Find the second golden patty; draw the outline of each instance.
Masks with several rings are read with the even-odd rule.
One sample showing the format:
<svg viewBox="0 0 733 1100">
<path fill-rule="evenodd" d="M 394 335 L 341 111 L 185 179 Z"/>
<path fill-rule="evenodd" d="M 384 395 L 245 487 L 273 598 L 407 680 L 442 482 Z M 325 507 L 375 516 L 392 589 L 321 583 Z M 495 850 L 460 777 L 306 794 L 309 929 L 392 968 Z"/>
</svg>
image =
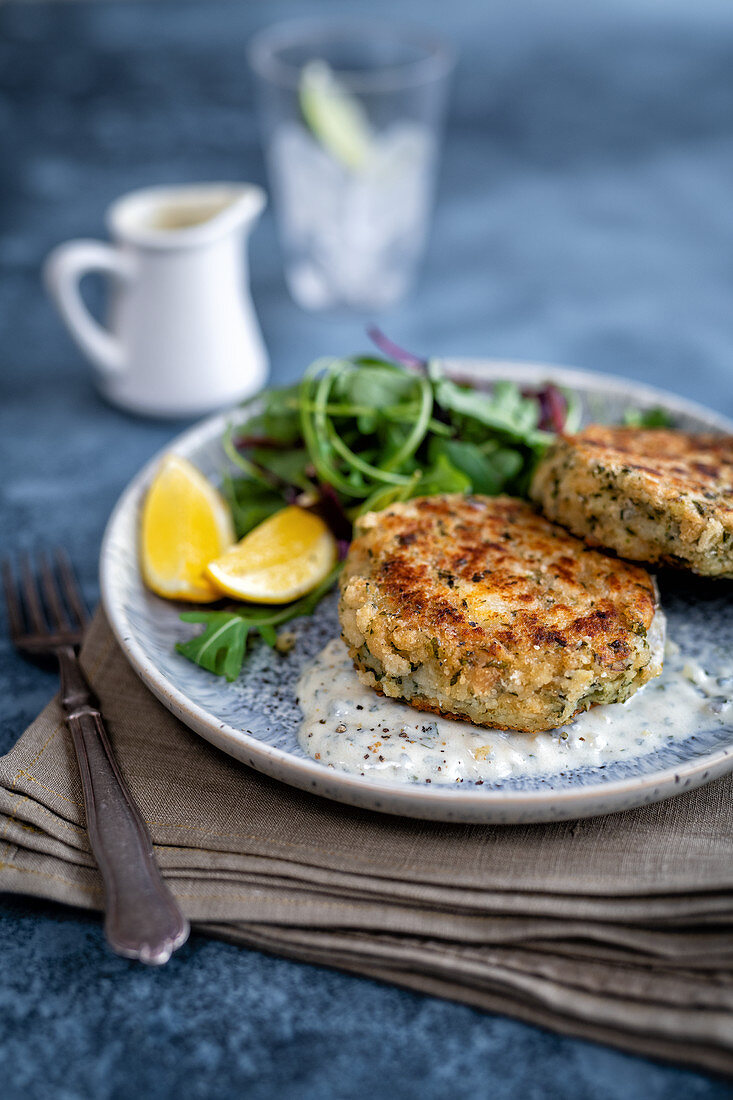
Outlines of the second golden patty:
<svg viewBox="0 0 733 1100">
<path fill-rule="evenodd" d="M 594 546 L 608 547 L 627 559 L 687 567 L 698 574 L 733 578 L 733 437 L 662 429 L 640 429 L 592 425 L 576 435 L 559 438 L 541 461 L 532 480 L 531 493 L 547 517 L 562 524 Z"/>
<path fill-rule="evenodd" d="M 416 707 L 468 719 L 479 725 L 531 732 L 559 727 L 590 705 L 624 700 L 661 670 L 661 614 L 653 625 L 657 602 L 654 583 L 645 570 L 591 549 L 536 513 L 530 505 L 514 498 L 450 495 L 415 499 L 360 518 L 341 579 L 340 616 L 343 636 L 362 680 L 388 696 L 404 699 Z"/>
</svg>

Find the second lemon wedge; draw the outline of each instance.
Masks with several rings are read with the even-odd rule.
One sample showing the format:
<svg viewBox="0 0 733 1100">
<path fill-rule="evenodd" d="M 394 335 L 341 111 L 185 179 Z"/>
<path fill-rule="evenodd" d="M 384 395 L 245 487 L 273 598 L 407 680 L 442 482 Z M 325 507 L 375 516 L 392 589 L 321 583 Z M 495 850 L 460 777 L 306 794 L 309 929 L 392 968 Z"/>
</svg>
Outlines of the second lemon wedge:
<svg viewBox="0 0 733 1100">
<path fill-rule="evenodd" d="M 241 600 L 272 604 L 287 603 L 303 596 L 326 578 L 337 560 L 337 545 L 332 533 L 322 519 L 310 512 L 291 505 L 270 517 L 251 531 L 238 543 L 208 565 L 207 575 L 221 592 Z"/>
</svg>

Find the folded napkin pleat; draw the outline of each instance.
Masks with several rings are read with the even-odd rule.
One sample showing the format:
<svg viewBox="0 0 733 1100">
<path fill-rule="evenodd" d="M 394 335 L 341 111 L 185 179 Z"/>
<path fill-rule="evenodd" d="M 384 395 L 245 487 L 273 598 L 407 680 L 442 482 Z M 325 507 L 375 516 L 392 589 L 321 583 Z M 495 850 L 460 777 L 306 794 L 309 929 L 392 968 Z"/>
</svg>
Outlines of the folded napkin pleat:
<svg viewBox="0 0 733 1100">
<path fill-rule="evenodd" d="M 285 787 L 233 761 L 187 730 L 149 694 L 127 664 L 102 614 L 97 613 L 82 654 L 87 673 L 100 699 L 120 764 L 149 825 L 161 867 L 184 910 L 200 931 L 251 947 L 392 982 L 579 1036 L 725 1073 L 733 1072 L 733 783 L 729 777 L 664 803 L 581 822 L 519 827 L 463 826 L 420 822 L 356 810 Z M 0 763 L 0 889 L 95 909 L 104 905 L 101 881 L 89 849 L 76 761 L 59 706 L 53 700 Z"/>
<path fill-rule="evenodd" d="M 572 986 L 556 984 L 554 1003 L 548 1003 L 549 986 L 541 990 L 531 983 L 529 990 L 513 988 L 512 982 L 495 975 L 461 972 L 451 951 L 440 960 L 417 945 L 418 959 L 408 943 L 402 952 L 394 952 L 390 961 L 381 961 L 386 953 L 380 943 L 370 947 L 366 937 L 359 937 L 317 936 L 304 931 L 293 935 L 292 930 L 248 925 L 231 926 L 208 924 L 203 927 L 210 933 L 242 945 L 322 965 L 333 966 L 379 980 L 393 982 L 422 992 L 457 1000 L 484 1010 L 511 1015 L 518 1019 L 577 1037 L 607 1043 L 638 1054 L 680 1061 L 725 1074 L 733 1072 L 730 1050 L 730 1036 L 723 1022 L 723 1043 L 714 1042 L 706 1026 L 708 1013 L 701 1022 L 704 1039 L 700 1040 L 690 1031 L 701 1010 L 695 1006 L 677 1014 L 671 1037 L 656 1026 L 657 1004 L 647 1002 L 636 1015 L 622 1011 L 598 1020 L 587 1002 L 579 1002 Z M 716 1019 L 727 1021 L 727 1014 L 717 1012 Z"/>
</svg>

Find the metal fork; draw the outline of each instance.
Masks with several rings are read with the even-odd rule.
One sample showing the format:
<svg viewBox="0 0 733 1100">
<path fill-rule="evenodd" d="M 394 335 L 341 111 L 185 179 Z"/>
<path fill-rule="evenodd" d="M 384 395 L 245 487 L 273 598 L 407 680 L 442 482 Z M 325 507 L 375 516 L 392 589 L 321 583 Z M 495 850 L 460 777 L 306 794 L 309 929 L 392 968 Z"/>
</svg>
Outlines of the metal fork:
<svg viewBox="0 0 733 1100">
<path fill-rule="evenodd" d="M 89 619 L 67 554 L 59 548 L 51 561 L 46 554 L 38 555 L 37 578 L 28 555 L 22 557 L 19 575 L 15 576 L 9 560 L 3 561 L 3 578 L 11 637 L 18 650 L 32 658 L 56 657 L 61 679 L 60 699 L 73 740 L 81 777 L 90 845 L 104 882 L 106 907 L 105 932 L 109 945 L 120 955 L 155 965 L 164 964 L 189 935 L 189 925 L 162 877 L 155 860 L 150 834 L 117 765 L 98 706 L 79 664 L 77 652 Z"/>
</svg>

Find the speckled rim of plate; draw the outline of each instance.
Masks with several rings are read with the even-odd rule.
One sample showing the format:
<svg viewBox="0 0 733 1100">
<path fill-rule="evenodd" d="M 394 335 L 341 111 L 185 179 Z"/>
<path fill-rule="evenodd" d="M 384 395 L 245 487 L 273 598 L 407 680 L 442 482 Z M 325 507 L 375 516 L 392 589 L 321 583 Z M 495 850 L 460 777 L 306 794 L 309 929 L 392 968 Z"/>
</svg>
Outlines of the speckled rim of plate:
<svg viewBox="0 0 733 1100">
<path fill-rule="evenodd" d="M 188 457 L 225 430 L 235 409 L 209 416 L 174 439 L 142 468 L 119 498 L 106 527 L 100 554 L 101 601 L 114 635 L 136 673 L 159 700 L 188 727 L 220 749 L 254 769 L 297 788 L 356 807 L 422 819 L 469 823 L 509 824 L 571 820 L 630 809 L 685 792 L 733 770 L 733 745 L 715 750 L 708 755 L 646 775 L 563 790 L 460 789 L 387 784 L 332 769 L 265 743 L 219 720 L 215 714 L 195 703 L 147 657 L 125 612 L 114 573 L 110 548 L 119 541 L 121 529 L 128 525 L 131 509 L 136 516 L 146 489 L 163 454 L 171 450 Z M 630 403 L 637 402 L 643 407 L 661 405 L 676 415 L 700 418 L 712 429 L 733 433 L 733 421 L 699 404 L 657 388 L 619 377 L 546 364 L 497 360 L 455 359 L 445 362 L 450 373 L 466 380 L 489 381 L 510 378 L 525 386 L 550 381 L 570 389 L 581 385 L 609 395 L 623 393 Z M 137 555 L 137 545 L 129 547 L 130 555 Z"/>
</svg>

